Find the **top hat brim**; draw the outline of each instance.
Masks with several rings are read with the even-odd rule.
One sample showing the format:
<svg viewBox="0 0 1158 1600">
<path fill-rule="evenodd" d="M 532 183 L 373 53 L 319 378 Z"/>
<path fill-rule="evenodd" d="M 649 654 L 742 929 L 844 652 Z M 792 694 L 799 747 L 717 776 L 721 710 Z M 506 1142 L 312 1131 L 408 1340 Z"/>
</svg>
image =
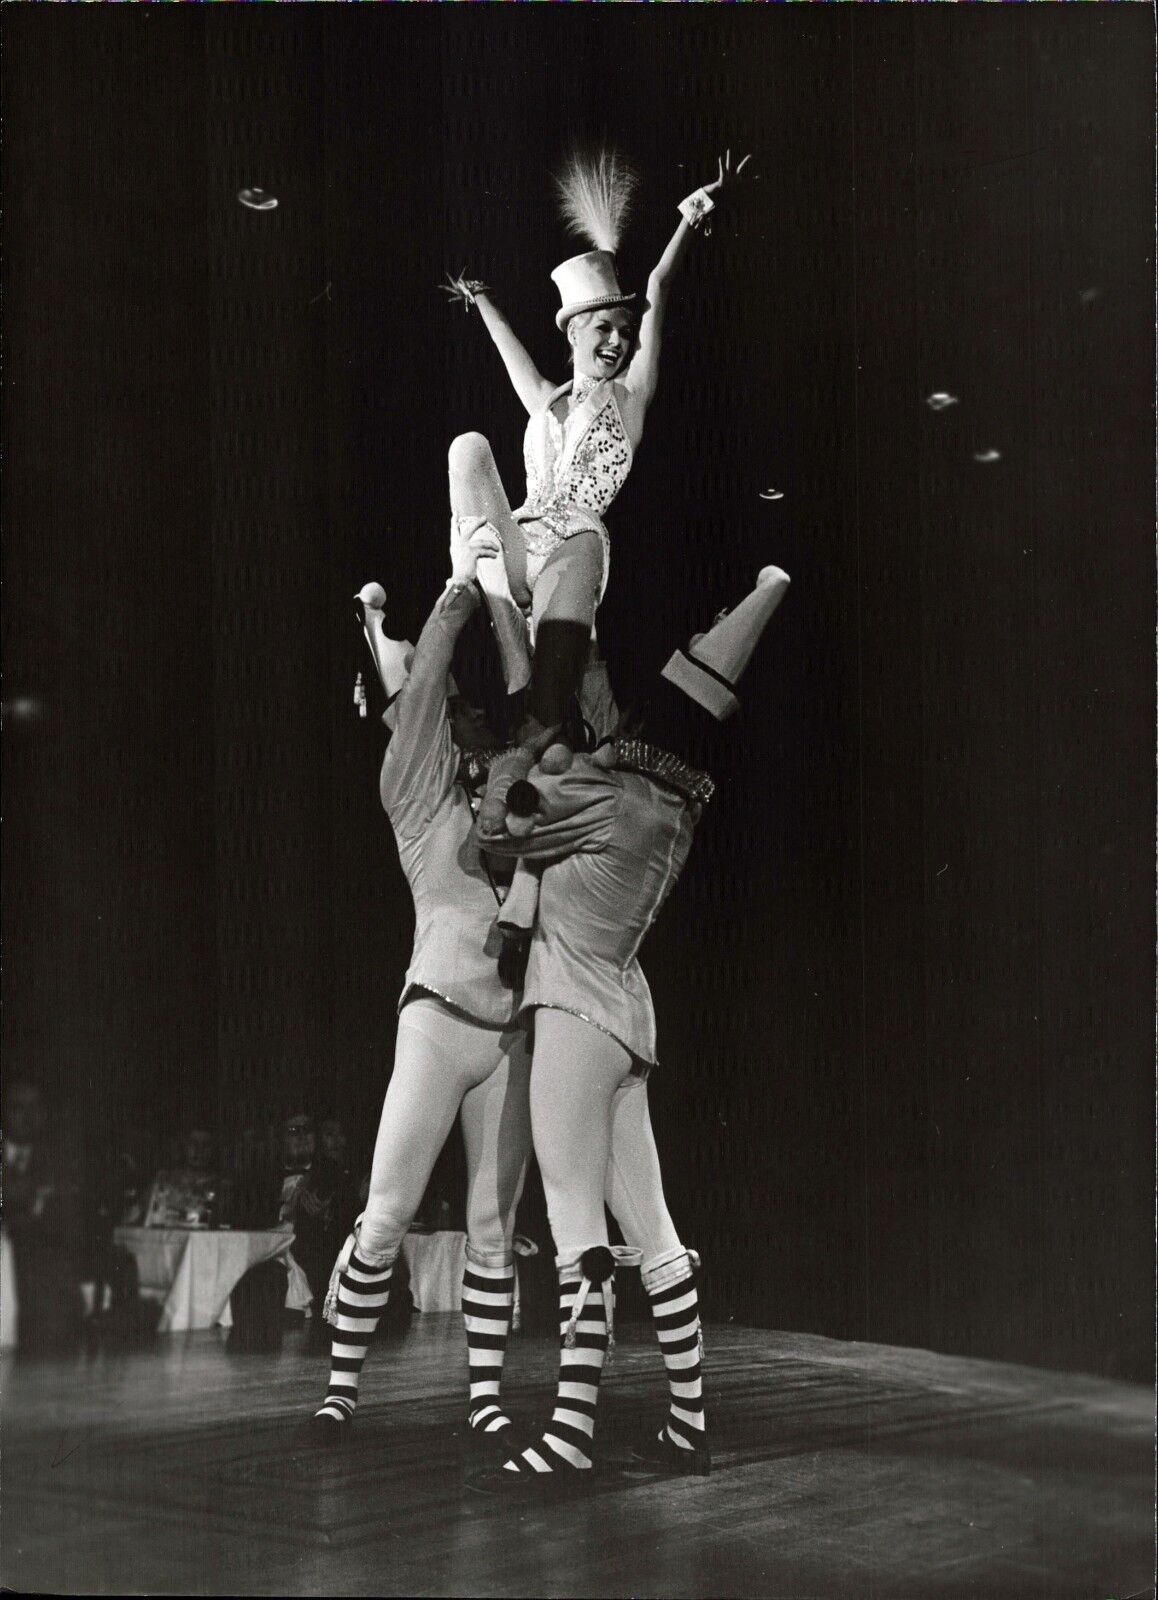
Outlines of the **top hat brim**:
<svg viewBox="0 0 1158 1600">
<path fill-rule="evenodd" d="M 556 315 L 556 325 L 562 331 L 570 319 L 574 316 L 585 311 L 613 307 L 628 304 L 637 298 L 635 293 L 609 296 L 603 296 L 569 304 L 562 307 Z"/>
</svg>

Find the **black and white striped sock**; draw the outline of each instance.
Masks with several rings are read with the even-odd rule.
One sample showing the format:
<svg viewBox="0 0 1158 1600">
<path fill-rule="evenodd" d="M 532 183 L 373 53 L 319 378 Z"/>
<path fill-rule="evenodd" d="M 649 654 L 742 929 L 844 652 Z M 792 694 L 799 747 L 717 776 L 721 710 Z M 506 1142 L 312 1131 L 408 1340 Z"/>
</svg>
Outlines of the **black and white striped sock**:
<svg viewBox="0 0 1158 1600">
<path fill-rule="evenodd" d="M 556 1403 L 544 1435 L 534 1444 L 504 1463 L 504 1470 L 528 1476 L 591 1469 L 598 1390 L 609 1342 L 609 1329 L 604 1294 L 611 1295 L 614 1259 L 606 1246 L 584 1252 L 583 1261 L 591 1265 L 590 1258 L 601 1252 L 607 1258 L 593 1263 L 596 1273 L 606 1268 L 605 1278 L 587 1277 L 579 1263 L 560 1267 L 560 1365 Z"/>
<path fill-rule="evenodd" d="M 489 1262 L 468 1244 L 462 1291 L 462 1309 L 468 1347 L 470 1399 L 469 1420 L 471 1428 L 492 1435 L 510 1426 L 510 1420 L 500 1403 L 500 1390 L 507 1342 L 512 1322 L 515 1280 L 513 1257 L 497 1251 Z"/>
<path fill-rule="evenodd" d="M 695 1255 L 681 1247 L 642 1265 L 641 1278 L 648 1296 L 668 1378 L 670 1394 L 669 1416 L 660 1435 L 681 1449 L 692 1450 L 705 1444 L 706 1430 L 702 1385 L 700 1317 L 693 1268 L 699 1262 Z"/>
<path fill-rule="evenodd" d="M 330 1320 L 335 1330 L 331 1350 L 331 1369 L 325 1401 L 315 1416 L 336 1423 L 350 1422 L 356 1409 L 360 1378 L 367 1351 L 389 1297 L 393 1260 L 383 1265 L 372 1266 L 360 1258 L 355 1246 L 344 1266 L 336 1267 L 336 1296 Z"/>
</svg>

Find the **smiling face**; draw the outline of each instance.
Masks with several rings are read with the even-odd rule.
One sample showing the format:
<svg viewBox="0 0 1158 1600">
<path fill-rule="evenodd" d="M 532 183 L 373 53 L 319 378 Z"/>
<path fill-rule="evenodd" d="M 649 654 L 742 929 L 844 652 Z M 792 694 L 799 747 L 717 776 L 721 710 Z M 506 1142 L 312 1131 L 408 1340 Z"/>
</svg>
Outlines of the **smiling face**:
<svg viewBox="0 0 1158 1600">
<path fill-rule="evenodd" d="M 609 379 L 620 375 L 626 368 L 634 348 L 636 335 L 635 320 L 632 313 L 623 307 L 614 307 L 575 314 L 567 323 L 567 337 L 572 349 L 575 376 Z"/>
</svg>

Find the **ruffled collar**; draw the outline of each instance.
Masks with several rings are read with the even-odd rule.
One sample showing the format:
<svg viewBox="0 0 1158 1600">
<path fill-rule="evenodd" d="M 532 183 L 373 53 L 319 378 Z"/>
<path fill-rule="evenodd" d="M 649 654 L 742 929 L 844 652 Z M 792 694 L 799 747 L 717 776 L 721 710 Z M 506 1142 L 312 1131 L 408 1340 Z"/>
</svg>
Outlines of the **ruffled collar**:
<svg viewBox="0 0 1158 1600">
<path fill-rule="evenodd" d="M 616 769 L 635 771 L 691 800 L 705 805 L 712 797 L 716 786 L 710 775 L 688 764 L 682 758 L 640 739 L 619 738 L 614 741 Z M 502 750 L 461 751 L 457 776 L 468 792 L 474 793 L 485 786 L 492 762 Z"/>
<path fill-rule="evenodd" d="M 715 783 L 708 774 L 693 767 L 674 754 L 639 739 L 619 738 L 614 741 L 617 769 L 637 772 L 693 801 L 706 805 L 715 791 Z"/>
</svg>

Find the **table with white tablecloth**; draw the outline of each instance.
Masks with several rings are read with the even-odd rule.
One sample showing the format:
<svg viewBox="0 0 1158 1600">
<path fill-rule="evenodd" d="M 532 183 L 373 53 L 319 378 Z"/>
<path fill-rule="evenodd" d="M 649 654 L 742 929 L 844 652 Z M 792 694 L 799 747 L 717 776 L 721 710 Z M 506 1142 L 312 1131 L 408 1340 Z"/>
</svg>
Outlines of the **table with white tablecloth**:
<svg viewBox="0 0 1158 1600">
<path fill-rule="evenodd" d="M 438 1231 L 430 1233 L 408 1233 L 403 1242 L 402 1251 L 410 1276 L 411 1291 L 416 1312 L 424 1313 L 460 1310 L 462 1281 L 465 1262 L 466 1233 L 457 1231 Z"/>
<path fill-rule="evenodd" d="M 467 1237 L 465 1232 L 447 1231 L 408 1233 L 403 1243 L 402 1253 L 410 1274 L 412 1295 L 416 1311 L 423 1313 L 457 1311 L 461 1309 L 462 1280 L 465 1266 Z M 518 1326 L 519 1304 L 518 1274 L 515 1270 L 515 1319 Z"/>
<path fill-rule="evenodd" d="M 18 1327 L 18 1308 L 14 1256 L 11 1242 L 6 1233 L 0 1230 L 0 1349 L 10 1349 L 16 1347 Z"/>
<path fill-rule="evenodd" d="M 304 1310 L 311 1305 L 308 1284 L 291 1254 L 293 1229 L 251 1230 L 206 1230 L 148 1227 L 119 1227 L 114 1234 L 116 1245 L 131 1252 L 137 1264 L 140 1295 L 163 1305 L 157 1331 L 164 1333 L 230 1325 L 229 1296 L 246 1272 L 262 1262 L 281 1258 L 289 1271 L 286 1304 L 289 1309 Z M 465 1264 L 466 1234 L 457 1230 L 408 1234 L 401 1249 L 408 1269 L 415 1310 L 423 1314 L 460 1310 L 462 1280 Z"/>
<path fill-rule="evenodd" d="M 309 1303 L 309 1292 L 303 1274 L 289 1256 L 293 1241 L 293 1229 L 245 1230 L 206 1230 L 171 1228 L 120 1227 L 113 1232 L 116 1245 L 131 1252 L 137 1264 L 140 1295 L 162 1303 L 158 1332 L 176 1332 L 229 1324 L 229 1297 L 246 1272 L 258 1264 L 275 1259 L 285 1260 L 289 1274 L 286 1306 L 303 1310 Z"/>
</svg>

